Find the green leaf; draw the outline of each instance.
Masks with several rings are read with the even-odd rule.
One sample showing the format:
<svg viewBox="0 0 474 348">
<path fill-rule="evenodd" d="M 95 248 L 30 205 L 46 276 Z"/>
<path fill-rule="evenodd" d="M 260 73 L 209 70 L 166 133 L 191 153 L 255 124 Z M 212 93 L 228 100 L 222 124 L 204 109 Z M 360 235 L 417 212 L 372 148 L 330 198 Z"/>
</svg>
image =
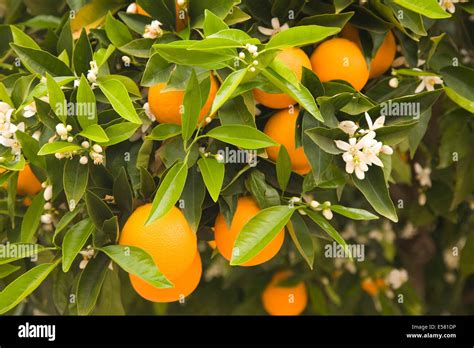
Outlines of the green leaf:
<svg viewBox="0 0 474 348">
<path fill-rule="evenodd" d="M 116 112 L 125 119 L 133 123 L 140 124 L 142 123 L 135 109 L 129 96 L 128 92 L 123 83 L 117 80 L 112 80 L 103 81 L 99 83 L 99 87 L 104 94 L 107 98 Z"/>
<path fill-rule="evenodd" d="M 110 141 L 100 144 L 104 146 L 109 146 L 114 145 L 129 139 L 136 131 L 138 129 L 139 125 L 135 123 L 123 122 L 124 123 L 115 124 L 110 126 L 105 129 L 105 132 Z"/>
<path fill-rule="evenodd" d="M 433 19 L 438 19 L 447 18 L 451 17 L 451 14 L 447 13 L 439 4 L 437 0 L 393 0 L 395 4 L 397 4 L 412 11 Z"/>
<path fill-rule="evenodd" d="M 129 273 L 137 276 L 144 280 L 148 283 L 158 288 L 168 288 L 172 287 L 172 283 L 160 272 L 150 255 L 142 249 L 134 246 L 110 245 L 100 249 L 123 269 Z"/>
<path fill-rule="evenodd" d="M 105 143 L 109 141 L 110 140 L 105 132 L 102 127 L 96 124 L 91 124 L 85 129 L 81 132 L 78 134 L 95 142 L 101 143 Z"/>
<path fill-rule="evenodd" d="M 203 26 L 204 34 L 206 37 L 213 34 L 218 32 L 229 28 L 227 24 L 220 18 L 214 14 L 210 11 L 206 9 L 205 12 L 205 17 Z"/>
<path fill-rule="evenodd" d="M 455 177 L 455 186 L 454 195 L 453 199 L 451 203 L 451 210 L 456 208 L 460 203 L 474 191 L 474 180 L 472 180 L 474 173 L 474 161 L 473 157 L 474 153 L 473 146 L 474 146 L 474 142 L 471 137 L 470 142 L 469 151 L 466 157 L 459 160 L 457 165 Z"/>
<path fill-rule="evenodd" d="M 44 158 L 37 155 L 39 149 L 39 143 L 37 140 L 27 133 L 18 130 L 15 134 L 16 138 L 17 138 L 21 145 L 22 151 L 26 158 L 28 158 L 28 161 L 34 165 L 40 168 L 45 168 L 46 164 Z"/>
<path fill-rule="evenodd" d="M 205 184 L 210 195 L 214 202 L 217 202 L 223 183 L 225 172 L 225 167 L 224 163 L 219 163 L 215 158 L 207 157 L 202 157 L 197 163 L 202 175 Z"/>
<path fill-rule="evenodd" d="M 190 169 L 189 169 L 186 181 L 180 200 L 185 203 L 182 209 L 187 221 L 194 232 L 198 229 L 202 214 L 203 208 L 203 203 L 205 198 L 206 190 L 201 174 L 199 172 L 198 167 L 194 166 Z"/>
<path fill-rule="evenodd" d="M 307 25 L 305 26 L 301 26 L 293 27 L 278 33 L 266 44 L 266 49 L 279 49 L 289 47 L 303 46 L 316 43 L 323 40 L 328 37 L 337 34 L 341 29 L 337 27 L 326 27 L 315 25 Z"/>
<path fill-rule="evenodd" d="M 54 79 L 47 72 L 46 74 L 47 86 L 49 98 L 49 101 L 51 108 L 59 119 L 65 124 L 68 116 L 67 112 L 67 108 L 66 101 L 64 93 L 60 87 Z"/>
<path fill-rule="evenodd" d="M 287 151 L 284 145 L 281 145 L 276 163 L 277 180 L 282 191 L 285 191 L 289 181 L 291 174 L 291 160 Z"/>
<path fill-rule="evenodd" d="M 80 125 L 82 129 L 86 129 L 89 126 L 97 123 L 97 112 L 96 99 L 93 91 L 84 75 L 82 75 L 80 81 L 77 93 L 77 118 Z"/>
<path fill-rule="evenodd" d="M 57 52 L 61 52 L 66 51 L 69 57 L 73 57 L 73 39 L 71 27 L 69 18 L 64 24 L 60 32 L 56 47 L 57 47 Z"/>
<path fill-rule="evenodd" d="M 113 188 L 113 192 L 115 200 L 115 202 L 119 208 L 123 211 L 130 212 L 132 211 L 133 197 L 132 189 L 130 185 L 126 171 L 124 167 L 121 167 L 120 171 L 116 178 L 114 182 Z"/>
<path fill-rule="evenodd" d="M 53 239 L 53 244 L 57 245 L 56 244 L 56 239 L 61 232 L 68 226 L 81 211 L 81 209 L 77 209 L 73 211 L 69 211 L 64 214 L 59 221 L 55 226 L 55 229 Z"/>
<path fill-rule="evenodd" d="M 397 124 L 391 124 L 380 128 L 376 130 L 377 136 L 377 140 L 382 142 L 383 144 L 392 146 L 397 144 L 401 142 L 407 138 L 407 134 L 416 126 L 418 125 L 418 121 L 410 121 Z"/>
<path fill-rule="evenodd" d="M 68 272 L 73 262 L 80 251 L 84 248 L 85 244 L 92 233 L 94 228 L 94 226 L 90 219 L 86 219 L 81 221 L 74 225 L 66 232 L 62 245 L 62 268 L 63 272 Z"/>
<path fill-rule="evenodd" d="M 185 91 L 183 102 L 184 109 L 184 113 L 182 115 L 182 137 L 185 142 L 190 138 L 196 129 L 201 111 L 200 105 L 202 105 L 201 98 L 201 91 L 195 70 L 193 69 Z"/>
<path fill-rule="evenodd" d="M 278 191 L 266 182 L 266 178 L 264 173 L 254 168 L 247 177 L 245 181 L 245 186 L 247 189 L 253 196 L 257 202 L 258 206 L 262 209 L 273 206 L 281 204 L 281 200 Z"/>
<path fill-rule="evenodd" d="M 0 265 L 0 279 L 3 279 L 8 276 L 21 269 L 21 266 L 16 266 L 8 264 L 4 264 L 6 265 Z"/>
<path fill-rule="evenodd" d="M 375 220 L 379 218 L 379 217 L 363 209 L 351 208 L 338 205 L 331 205 L 330 209 L 335 212 L 339 214 L 349 218 L 353 220 Z"/>
<path fill-rule="evenodd" d="M 447 66 L 440 71 L 444 82 L 448 88 L 444 87 L 448 96 L 455 102 L 462 107 L 472 112 L 474 108 L 474 93 L 472 90 L 472 82 L 474 78 L 474 69 L 461 66 Z M 455 97 L 457 93 L 458 97 Z"/>
<path fill-rule="evenodd" d="M 236 96 L 229 100 L 220 108 L 218 113 L 220 121 L 222 125 L 236 124 L 240 124 L 250 126 L 256 128 L 254 113 L 254 111 L 249 110 L 248 104 L 246 104 L 246 99 L 242 96 Z M 246 96 L 250 96 L 251 102 L 254 103 L 253 98 L 254 97 L 249 94 Z"/>
<path fill-rule="evenodd" d="M 96 305 L 98 297 L 108 271 L 108 265 L 110 261 L 106 255 L 100 252 L 96 257 L 90 260 L 85 268 L 80 275 L 77 287 L 77 310 L 79 315 L 89 315 L 94 309 Z"/>
<path fill-rule="evenodd" d="M 258 149 L 278 145 L 273 139 L 257 129 L 246 125 L 222 125 L 224 126 L 217 127 L 208 132 L 206 136 L 240 147 L 247 149 Z"/>
<path fill-rule="evenodd" d="M 324 122 L 324 120 L 315 102 L 314 98 L 306 87 L 299 82 L 298 88 L 286 80 L 275 71 L 269 67 L 262 71 L 262 76 L 263 75 L 274 85 L 279 89 L 285 93 L 289 95 L 299 103 L 301 107 L 305 109 L 318 120 Z"/>
<path fill-rule="evenodd" d="M 399 221 L 398 219 L 396 211 L 392 201 L 389 195 L 382 168 L 373 166 L 365 174 L 365 179 L 363 180 L 353 177 L 353 181 L 355 185 L 363 194 L 368 201 L 377 212 L 395 222 Z"/>
<path fill-rule="evenodd" d="M 350 251 L 347 247 L 347 245 L 345 241 L 338 232 L 334 228 L 321 214 L 310 209 L 305 209 L 305 211 L 310 218 L 319 226 L 332 238 L 340 245 L 346 250 L 348 251 L 350 256 Z"/>
<path fill-rule="evenodd" d="M 310 232 L 303 219 L 299 214 L 293 214 L 293 215 L 287 225 L 287 228 L 292 239 L 297 249 L 308 264 L 311 270 L 313 269 L 314 259 L 314 247 Z"/>
<path fill-rule="evenodd" d="M 313 142 L 319 146 L 323 150 L 327 153 L 334 155 L 338 155 L 344 152 L 338 148 L 335 144 L 334 140 L 340 138 L 344 133 L 339 129 L 331 129 L 319 127 L 315 127 L 307 130 L 305 132 Z"/>
<path fill-rule="evenodd" d="M 186 163 L 177 162 L 166 174 L 160 185 L 153 201 L 150 214 L 145 224 L 148 225 L 167 214 L 172 208 L 178 200 L 183 190 L 186 180 L 188 169 Z"/>
<path fill-rule="evenodd" d="M 93 52 L 85 29 L 83 29 L 80 36 L 75 45 L 72 59 L 75 71 L 78 77 L 79 76 L 83 75 L 87 76 L 88 72 L 91 68 L 90 63 L 93 59 Z"/>
<path fill-rule="evenodd" d="M 85 192 L 87 186 L 89 173 L 89 169 L 87 165 L 83 165 L 78 161 L 81 160 L 77 157 L 66 161 L 64 168 L 63 185 L 69 208 L 70 211 L 73 211 L 77 206 Z"/>
<path fill-rule="evenodd" d="M 70 152 L 83 149 L 82 148 L 82 147 L 78 145 L 67 142 L 62 142 L 56 141 L 58 142 L 48 143 L 44 144 L 41 148 L 38 153 L 38 155 L 46 155 L 58 153 Z"/>
<path fill-rule="evenodd" d="M 89 189 L 86 193 L 85 198 L 88 214 L 90 218 L 98 230 L 102 230 L 102 227 L 105 221 L 113 218 L 114 217 L 113 213 L 105 202 L 98 196 L 91 191 Z"/>
<path fill-rule="evenodd" d="M 175 65 L 162 58 L 159 53 L 154 53 L 150 58 L 147 63 L 144 71 L 142 76 L 141 85 L 145 87 L 150 87 L 156 84 L 161 83 L 166 83 L 169 79 Z"/>
<path fill-rule="evenodd" d="M 207 10 L 211 12 L 223 20 L 229 13 L 234 6 L 241 2 L 238 0 L 201 0 L 199 1 L 193 1 L 189 3 L 189 16 L 191 20 L 191 27 L 196 28 L 202 28 L 205 20 L 205 11 Z"/>
<path fill-rule="evenodd" d="M 238 235 L 234 244 L 234 252 L 230 264 L 233 265 L 240 265 L 252 259 L 275 238 L 289 221 L 295 209 L 284 206 L 274 206 L 262 210 L 245 224 Z"/>
<path fill-rule="evenodd" d="M 13 42 L 18 45 L 21 46 L 29 48 L 36 49 L 40 50 L 41 49 L 34 39 L 33 39 L 28 35 L 17 27 L 11 24 L 10 29 L 12 34 Z"/>
<path fill-rule="evenodd" d="M 457 92 L 453 89 L 446 86 L 445 88 L 444 86 L 444 92 L 445 90 L 447 96 L 454 102 L 466 110 L 472 113 L 474 113 L 474 103 L 470 100 L 464 97 Z"/>
<path fill-rule="evenodd" d="M 12 262 L 18 260 L 26 258 L 35 258 L 40 253 L 49 250 L 55 249 L 51 247 L 44 247 L 38 244 L 26 243 L 11 243 L 10 245 L 22 252 L 12 257 L 6 257 L 0 256 L 0 265 L 7 264 Z"/>
<path fill-rule="evenodd" d="M 145 168 L 141 167 L 139 168 L 140 172 L 140 193 L 143 197 L 147 199 L 151 197 L 155 191 L 156 187 L 156 185 L 152 175 Z"/>
<path fill-rule="evenodd" d="M 218 51 L 215 50 L 211 51 L 199 51 L 197 50 L 190 52 L 189 48 L 196 43 L 196 41 L 188 40 L 182 40 L 164 44 L 157 44 L 153 45 L 154 50 L 164 59 L 171 63 L 187 66 L 201 67 L 205 69 L 212 70 L 219 69 L 227 67 L 227 61 L 235 58 L 235 49 L 222 49 Z"/>
<path fill-rule="evenodd" d="M 98 67 L 100 68 L 101 66 L 105 64 L 115 51 L 116 47 L 112 45 L 108 45 L 107 49 L 101 48 L 94 52 L 93 58 L 96 62 Z"/>
<path fill-rule="evenodd" d="M 170 124 L 160 124 L 154 128 L 153 129 L 151 133 L 145 138 L 147 139 L 160 141 L 168 139 L 178 135 L 181 133 L 181 127 L 180 125 Z"/>
<path fill-rule="evenodd" d="M 54 269 L 58 264 L 60 260 L 58 260 L 53 263 L 47 263 L 39 265 L 26 272 L 5 287 L 0 293 L 0 314 L 7 312 L 16 306 L 39 286 Z"/>
<path fill-rule="evenodd" d="M 103 81 L 113 80 L 117 80 L 121 82 L 125 87 L 129 94 L 133 94 L 132 95 L 137 97 L 142 98 L 142 95 L 135 81 L 129 77 L 124 75 L 110 74 L 111 75 L 104 76 L 100 76 L 96 79 L 99 83 Z"/>
<path fill-rule="evenodd" d="M 40 223 L 40 219 L 42 214 L 43 214 L 45 201 L 42 193 L 38 193 L 34 198 L 31 205 L 28 208 L 23 218 L 21 226 L 20 238 L 20 242 L 27 243 L 31 242 Z"/>
<path fill-rule="evenodd" d="M 216 96 L 213 103 L 211 111 L 211 116 L 230 98 L 244 78 L 247 72 L 247 69 L 240 69 L 230 74 L 224 81 L 217 92 Z"/>
<path fill-rule="evenodd" d="M 109 12 L 106 18 L 105 29 L 107 36 L 114 46 L 119 47 L 124 45 L 128 43 L 133 40 L 133 38 L 128 29 L 127 26 L 120 21 L 114 18 L 110 12 Z"/>
<path fill-rule="evenodd" d="M 123 46 L 119 47 L 119 50 L 131 56 L 141 58 L 149 58 L 150 56 L 150 52 L 151 48 L 154 43 L 154 40 L 143 38 L 139 39 L 134 40 Z"/>
</svg>

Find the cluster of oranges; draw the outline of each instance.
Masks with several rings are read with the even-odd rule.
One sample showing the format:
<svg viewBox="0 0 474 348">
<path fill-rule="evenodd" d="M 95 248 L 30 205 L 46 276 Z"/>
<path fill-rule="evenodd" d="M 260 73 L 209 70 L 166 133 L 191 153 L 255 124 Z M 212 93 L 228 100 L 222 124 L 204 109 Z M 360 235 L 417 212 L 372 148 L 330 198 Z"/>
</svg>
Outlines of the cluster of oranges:
<svg viewBox="0 0 474 348">
<path fill-rule="evenodd" d="M 125 224 L 120 241 L 121 244 L 141 247 L 151 255 L 159 269 L 175 286 L 170 289 L 157 289 L 134 275 L 130 275 L 132 285 L 141 296 L 151 301 L 164 302 L 176 301 L 189 295 L 198 285 L 202 271 L 201 261 L 196 244 L 196 238 L 180 210 L 175 208 L 164 217 L 145 227 L 144 223 L 150 210 L 150 204 L 137 209 Z M 358 91 L 362 89 L 370 78 L 379 76 L 389 69 L 396 53 L 395 37 L 389 32 L 369 68 L 362 52 L 358 30 L 354 26 L 347 25 L 342 32 L 342 37 L 330 39 L 320 44 L 309 57 L 299 48 L 292 47 L 281 50 L 275 58 L 289 68 L 300 81 L 304 67 L 312 70 L 322 82 L 337 80 L 346 81 Z M 285 146 L 291 160 L 292 170 L 302 175 L 309 173 L 311 168 L 302 147 L 297 148 L 295 142 L 296 124 L 299 110 L 294 99 L 283 93 L 269 93 L 255 88 L 253 92 L 256 102 L 273 109 L 279 109 L 267 122 L 263 131 L 281 145 Z M 298 315 L 306 308 L 307 294 L 304 283 L 300 282 L 293 286 L 280 286 L 279 283 L 292 275 L 288 271 L 276 273 L 262 295 L 262 302 L 267 312 L 273 315 Z M 223 257 L 230 260 L 234 251 L 235 240 L 245 224 L 261 210 L 252 197 L 240 197 L 230 226 L 228 226 L 222 213 L 217 216 L 214 227 L 215 239 L 210 245 L 218 250 Z M 149 88 L 148 101 L 150 109 L 159 123 L 181 124 L 184 90 L 166 90 L 166 83 L 160 83 Z M 272 241 L 254 257 L 241 266 L 259 265 L 273 258 L 279 251 L 284 241 L 284 229 L 282 229 Z M 200 123 L 208 115 L 219 87 L 217 79 L 211 74 L 210 91 L 200 113 Z M 267 147 L 268 157 L 275 162 L 278 157 L 280 146 Z"/>
<path fill-rule="evenodd" d="M 395 38 L 392 32 L 388 32 L 383 42 L 372 61 L 369 68 L 362 52 L 358 29 L 348 23 L 342 31 L 342 37 L 330 39 L 320 44 L 309 58 L 301 48 L 287 48 L 279 52 L 276 58 L 294 72 L 297 78 L 301 80 L 303 67 L 310 69 L 315 73 L 322 82 L 341 80 L 347 82 L 358 91 L 362 89 L 370 78 L 378 77 L 389 69 L 396 55 L 396 45 Z M 308 173 L 311 169 L 303 149 L 295 147 L 295 133 L 298 108 L 291 108 L 297 101 L 285 94 L 276 93 L 272 94 L 256 89 L 253 94 L 257 102 L 272 109 L 283 109 L 272 116 L 267 123 L 264 132 L 280 144 L 284 145 L 290 157 L 293 171 L 303 175 Z M 267 149 L 269 158 L 274 161 L 278 158 L 279 146 Z"/>
<path fill-rule="evenodd" d="M 359 91 L 363 88 L 369 79 L 380 76 L 389 69 L 396 55 L 396 44 L 394 34 L 389 31 L 372 61 L 369 68 L 362 52 L 358 29 L 348 23 L 342 31 L 340 38 L 332 38 L 320 44 L 309 58 L 301 48 L 290 47 L 282 50 L 277 54 L 276 59 L 294 72 L 297 78 L 301 81 L 303 67 L 310 69 L 315 73 L 322 82 L 337 80 L 345 81 Z M 256 102 L 273 109 L 280 109 L 268 120 L 263 132 L 285 147 L 291 160 L 292 170 L 299 174 L 304 175 L 312 170 L 302 147 L 297 148 L 295 142 L 296 123 L 299 111 L 297 107 L 292 106 L 297 102 L 291 97 L 283 93 L 269 93 L 256 88 L 253 92 Z M 150 88 L 148 98 L 150 109 L 159 123 L 181 124 L 182 106 L 184 92 L 180 90 L 163 91 L 166 87 L 166 83 L 160 83 Z M 199 121 L 201 122 L 209 112 L 218 89 L 216 78 L 211 75 L 211 86 L 207 100 L 202 108 Z M 267 148 L 268 157 L 273 161 L 277 161 L 280 145 Z"/>
<path fill-rule="evenodd" d="M 197 239 L 182 212 L 175 207 L 163 217 L 146 226 L 145 222 L 151 210 L 151 204 L 145 204 L 135 210 L 124 225 L 119 242 L 121 245 L 138 247 L 146 251 L 153 259 L 157 267 L 167 278 L 173 284 L 173 288 L 157 288 L 135 275 L 129 275 L 133 287 L 138 294 L 149 301 L 164 302 L 184 301 L 197 287 L 200 281 L 202 270 L 201 258 L 197 246 Z M 263 293 L 262 300 L 264 307 L 269 314 L 276 315 L 298 315 L 305 309 L 307 301 L 307 295 L 304 283 L 300 282 L 295 285 L 281 287 L 278 283 L 292 275 L 288 272 L 281 272 L 276 274 Z M 236 210 L 230 226 L 227 226 L 223 215 L 219 214 L 216 219 L 214 228 L 215 234 L 215 245 L 223 257 L 230 261 L 232 255 L 235 241 L 243 226 L 260 211 L 254 199 L 250 197 L 241 197 L 238 201 Z M 273 258 L 279 251 L 284 241 L 284 229 L 259 253 L 242 266 L 253 266 L 261 264 Z"/>
</svg>

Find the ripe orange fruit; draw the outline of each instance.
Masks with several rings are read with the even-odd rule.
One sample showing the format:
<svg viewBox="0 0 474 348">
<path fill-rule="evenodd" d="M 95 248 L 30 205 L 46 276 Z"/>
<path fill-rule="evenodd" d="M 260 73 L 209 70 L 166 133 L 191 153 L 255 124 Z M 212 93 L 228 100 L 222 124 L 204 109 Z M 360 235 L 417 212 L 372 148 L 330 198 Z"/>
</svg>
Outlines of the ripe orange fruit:
<svg viewBox="0 0 474 348">
<path fill-rule="evenodd" d="M 377 77 L 381 75 L 387 71 L 391 66 L 395 58 L 397 49 L 395 37 L 393 33 L 389 31 L 386 36 L 382 44 L 379 48 L 371 62 L 369 78 Z M 341 33 L 343 37 L 359 45 L 360 48 L 360 41 L 358 29 L 352 25 L 348 24 L 343 29 Z"/>
<path fill-rule="evenodd" d="M 299 48 L 290 47 L 282 50 L 277 54 L 276 59 L 284 64 L 295 73 L 299 81 L 302 77 L 302 68 L 303 66 L 311 70 L 311 63 L 304 51 Z M 254 96 L 257 102 L 267 107 L 277 109 L 287 108 L 291 105 L 295 105 L 296 101 L 288 95 L 283 93 L 268 93 L 258 89 L 253 89 Z"/>
<path fill-rule="evenodd" d="M 182 125 L 181 113 L 184 96 L 184 91 L 178 90 L 160 92 L 166 87 L 166 83 L 160 83 L 150 87 L 148 95 L 148 101 L 151 112 L 154 114 L 158 122 L 162 123 Z M 218 89 L 218 84 L 215 77 L 211 74 L 210 85 L 210 91 L 207 100 L 200 113 L 199 122 L 201 122 L 210 110 Z"/>
<path fill-rule="evenodd" d="M 262 300 L 265 310 L 271 315 L 278 315 L 293 316 L 301 314 L 304 310 L 307 304 L 307 293 L 305 285 L 302 281 L 293 286 L 286 287 L 278 286 L 277 284 L 291 276 L 291 272 L 283 271 L 275 274 L 271 281 L 262 294 Z"/>
<path fill-rule="evenodd" d="M 149 301 L 158 302 L 172 302 L 182 300 L 191 294 L 198 286 L 202 273 L 202 267 L 201 258 L 198 252 L 197 252 L 191 266 L 182 274 L 177 278 L 173 280 L 173 288 L 156 288 L 142 279 L 134 275 L 130 275 L 131 282 L 133 287 L 138 294 Z"/>
<path fill-rule="evenodd" d="M 119 243 L 120 245 L 135 246 L 145 250 L 153 259 L 159 270 L 172 282 L 179 278 L 191 265 L 196 257 L 197 249 L 197 240 L 196 236 L 189 225 L 183 214 L 178 208 L 174 207 L 163 217 L 146 226 L 145 223 L 151 210 L 151 204 L 146 204 L 136 209 L 127 220 L 122 231 Z"/>
<path fill-rule="evenodd" d="M 378 293 L 379 289 L 379 284 L 377 284 L 377 282 L 370 278 L 365 278 L 361 283 L 361 288 L 367 293 L 372 296 L 374 296 Z"/>
<path fill-rule="evenodd" d="M 232 253 L 234 246 L 235 240 L 245 224 L 260 211 L 260 209 L 254 199 L 248 196 L 246 197 L 239 197 L 237 204 L 237 208 L 233 217 L 230 229 L 227 225 L 222 213 L 219 214 L 216 219 L 214 228 L 215 232 L 215 241 L 218 249 L 222 256 L 229 260 L 231 259 Z M 261 264 L 273 258 L 279 252 L 284 240 L 284 229 L 282 229 L 272 241 L 254 257 L 241 266 L 252 266 Z"/>
<path fill-rule="evenodd" d="M 289 109 L 279 111 L 268 120 L 264 128 L 264 133 L 280 144 L 284 145 L 288 153 L 291 160 L 292 170 L 302 175 L 306 174 L 312 170 L 302 147 L 296 148 L 295 141 L 295 137 L 296 123 L 299 111 L 299 109 L 295 108 L 292 114 Z M 267 154 L 271 160 L 276 161 L 278 157 L 280 146 L 267 147 Z"/>
<path fill-rule="evenodd" d="M 359 91 L 364 87 L 368 80 L 369 76 L 369 71 L 363 54 L 358 45 L 351 41 L 341 38 L 334 38 L 324 42 L 317 47 L 311 56 L 311 60 L 313 72 L 317 75 L 322 82 L 337 80 L 342 80 L 347 82 L 352 85 L 355 89 Z"/>
<path fill-rule="evenodd" d="M 23 195 L 27 195 L 32 196 L 38 193 L 42 189 L 41 182 L 37 178 L 31 169 L 30 165 L 26 165 L 24 169 L 19 172 L 17 184 L 17 190 L 18 194 Z"/>
<path fill-rule="evenodd" d="M 176 31 L 180 31 L 184 29 L 187 25 L 188 18 L 185 4 L 182 8 L 177 1 L 175 1 L 176 21 Z M 137 4 L 136 3 L 137 9 L 137 13 L 142 15 L 149 16 L 150 16 L 142 7 Z"/>
</svg>

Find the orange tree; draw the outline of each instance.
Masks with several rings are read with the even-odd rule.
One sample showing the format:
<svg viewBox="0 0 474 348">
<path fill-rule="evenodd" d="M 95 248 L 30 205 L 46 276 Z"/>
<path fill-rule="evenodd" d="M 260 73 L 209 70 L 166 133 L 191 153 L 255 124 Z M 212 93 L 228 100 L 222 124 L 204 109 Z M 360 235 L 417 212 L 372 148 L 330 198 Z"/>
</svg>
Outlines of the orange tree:
<svg viewBox="0 0 474 348">
<path fill-rule="evenodd" d="M 312 314 L 366 314 L 473 313 L 473 233 L 473 118 L 472 21 L 474 8 L 471 4 L 432 0 L 316 1 L 260 0 L 138 0 L 136 4 L 126 0 L 1 1 L 0 86 L 0 240 L 0 314 L 261 314 L 283 315 Z"/>
</svg>

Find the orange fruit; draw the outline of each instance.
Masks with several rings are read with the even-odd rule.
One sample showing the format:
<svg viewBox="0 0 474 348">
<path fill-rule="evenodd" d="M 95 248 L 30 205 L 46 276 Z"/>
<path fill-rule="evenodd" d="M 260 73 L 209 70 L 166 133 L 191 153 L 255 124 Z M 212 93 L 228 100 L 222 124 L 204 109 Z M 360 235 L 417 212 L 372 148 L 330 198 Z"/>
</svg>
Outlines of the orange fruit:
<svg viewBox="0 0 474 348">
<path fill-rule="evenodd" d="M 319 78 L 323 82 L 335 80 L 342 80 L 348 82 L 355 89 L 359 91 L 365 86 L 369 78 L 369 71 L 363 53 L 357 44 L 349 40 L 341 38 L 335 38 L 326 41 L 319 45 L 312 54 L 310 59 L 312 64 L 313 71 Z"/>
<path fill-rule="evenodd" d="M 212 241 L 207 241 L 207 242 L 210 247 L 210 248 L 214 250 L 217 246 L 216 245 L 216 241 L 214 240 L 210 240 Z"/>
<path fill-rule="evenodd" d="M 291 162 L 292 170 L 302 175 L 306 174 L 312 170 L 302 147 L 296 148 L 295 139 L 296 123 L 299 111 L 297 107 L 292 114 L 289 109 L 279 111 L 269 118 L 264 128 L 264 133 L 280 144 L 284 145 L 289 155 Z M 280 146 L 273 146 L 266 149 L 269 158 L 276 162 L 280 150 Z"/>
<path fill-rule="evenodd" d="M 182 122 L 181 117 L 181 112 L 184 96 L 184 91 L 179 90 L 175 90 L 163 92 L 161 91 L 166 87 L 166 83 L 160 83 L 150 87 L 148 95 L 148 101 L 151 112 L 154 114 L 158 122 L 169 124 L 176 124 L 181 125 Z M 207 100 L 200 113 L 199 122 L 201 122 L 210 110 L 218 89 L 218 84 L 215 77 L 211 75 L 209 94 Z"/>
<path fill-rule="evenodd" d="M 247 196 L 238 198 L 237 207 L 230 228 L 227 225 L 222 213 L 219 213 L 216 219 L 214 228 L 215 232 L 215 240 L 217 248 L 224 258 L 230 261 L 234 246 L 235 240 L 245 224 L 261 210 L 253 198 Z M 252 266 L 261 264 L 273 258 L 279 252 L 284 240 L 284 229 L 282 229 L 273 240 L 254 257 L 241 266 Z"/>
<path fill-rule="evenodd" d="M 202 273 L 202 267 L 201 258 L 198 252 L 197 252 L 191 266 L 177 278 L 173 280 L 173 288 L 157 288 L 138 277 L 133 275 L 130 275 L 132 285 L 136 292 L 142 297 L 150 301 L 157 302 L 172 302 L 182 300 L 191 294 L 198 286 Z"/>
<path fill-rule="evenodd" d="M 378 292 L 378 285 L 375 281 L 370 278 L 366 278 L 368 279 L 364 279 L 361 283 L 361 288 L 367 293 L 372 296 L 375 296 Z"/>
<path fill-rule="evenodd" d="M 302 68 L 303 66 L 311 70 L 311 63 L 304 51 L 299 48 L 290 47 L 282 50 L 277 54 L 276 59 L 285 65 L 294 72 L 299 81 L 302 77 Z M 253 89 L 254 96 L 257 102 L 267 107 L 277 109 L 287 108 L 297 102 L 288 95 L 283 93 L 268 93 L 258 89 Z"/>
<path fill-rule="evenodd" d="M 32 196 L 38 193 L 42 189 L 41 182 L 37 178 L 31 169 L 30 165 L 26 165 L 24 169 L 19 172 L 17 184 L 17 190 L 18 194 L 23 195 L 27 195 Z"/>
<path fill-rule="evenodd" d="M 148 226 L 144 225 L 150 213 L 152 204 L 145 204 L 134 211 L 124 225 L 120 238 L 119 244 L 122 245 L 139 247 L 147 252 L 153 259 L 159 270 L 172 282 L 179 278 L 192 264 L 196 256 L 197 250 L 197 238 L 183 214 L 178 208 L 174 207 L 164 216 L 155 221 Z"/>
<path fill-rule="evenodd" d="M 176 23 L 176 31 L 179 31 L 178 32 L 182 30 L 187 26 L 188 18 L 186 9 L 186 5 L 185 5 L 181 7 L 178 3 L 179 2 L 175 1 Z M 136 4 L 137 8 L 137 13 L 146 16 L 150 16 L 140 5 Z"/>
<path fill-rule="evenodd" d="M 381 75 L 387 71 L 391 66 L 395 58 L 397 49 L 395 37 L 393 33 L 390 30 L 385 37 L 384 41 L 377 51 L 375 56 L 371 62 L 369 78 L 377 77 Z M 360 40 L 358 30 L 357 28 L 349 24 L 343 28 L 341 33 L 343 37 L 359 45 L 360 48 Z"/>
<path fill-rule="evenodd" d="M 293 316 L 301 314 L 304 310 L 307 304 L 307 293 L 305 285 L 302 281 L 293 286 L 286 287 L 278 286 L 278 283 L 286 279 L 291 276 L 291 272 L 283 271 L 275 274 L 269 284 L 265 289 L 262 295 L 262 300 L 264 308 L 270 315 L 289 316 Z"/>
</svg>

